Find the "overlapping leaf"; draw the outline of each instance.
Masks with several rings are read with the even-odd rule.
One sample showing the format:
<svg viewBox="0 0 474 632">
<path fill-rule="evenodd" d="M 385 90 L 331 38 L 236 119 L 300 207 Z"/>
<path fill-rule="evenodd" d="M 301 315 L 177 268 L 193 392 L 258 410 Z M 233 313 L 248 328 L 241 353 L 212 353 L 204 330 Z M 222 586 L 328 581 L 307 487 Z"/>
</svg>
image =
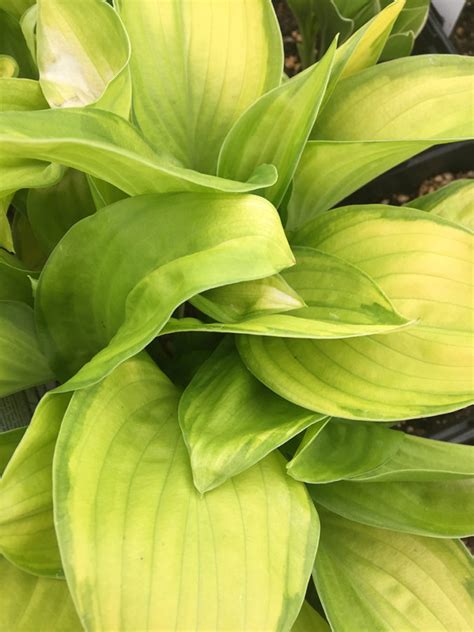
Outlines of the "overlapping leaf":
<svg viewBox="0 0 474 632">
<path fill-rule="evenodd" d="M 5 469 L 21 439 L 27 427 L 19 427 L 6 431 L 0 432 L 0 476 L 2 476 Z"/>
<path fill-rule="evenodd" d="M 409 207 L 427 211 L 463 225 L 474 230 L 474 180 L 461 179 L 453 182 L 433 192 L 413 200 L 409 203 Z"/>
<path fill-rule="evenodd" d="M 118 0 L 117 5 L 132 43 L 133 110 L 135 118 L 144 135 L 158 152 L 173 155 L 183 166 L 207 173 L 215 173 L 219 149 L 228 131 L 242 112 L 264 93 L 279 84 L 283 65 L 281 38 L 271 4 L 265 0 L 223 2 L 219 0 L 207 0 L 203 2 L 147 2 L 143 0 Z"/>
<path fill-rule="evenodd" d="M 121 362 L 139 351 L 155 337 L 178 305 L 201 291 L 225 284 L 269 276 L 294 263 L 275 208 L 261 197 L 217 194 L 189 194 L 135 197 L 117 203 L 98 212 L 72 227 L 48 260 L 39 281 L 36 297 L 37 319 L 41 340 L 52 365 L 61 377 L 70 377 L 81 369 L 63 389 L 83 387 L 100 379 Z M 190 230 L 183 234 L 183 226 L 189 226 Z"/>
<path fill-rule="evenodd" d="M 0 609 L 1 615 L 0 624 L 4 630 L 19 632 L 66 632 L 82 632 L 83 628 L 77 616 L 66 582 L 51 578 L 39 577 L 23 572 L 0 556 Z"/>
<path fill-rule="evenodd" d="M 218 172 L 220 176 L 239 180 L 248 178 L 259 164 L 270 163 L 276 166 L 279 174 L 278 181 L 263 194 L 276 206 L 280 205 L 292 178 L 323 99 L 330 75 L 337 42 L 333 42 L 325 57 L 315 65 L 263 96 L 243 113 L 226 137 L 219 155 Z"/>
<path fill-rule="evenodd" d="M 52 472 L 53 456 L 60 425 L 69 402 L 70 395 L 47 395 L 40 402 L 25 435 L 10 461 L 0 482 L 0 552 L 18 567 L 35 574 L 55 577 L 62 574 L 62 568 L 53 521 Z"/>
<path fill-rule="evenodd" d="M 288 464 L 288 471 L 294 478 L 310 483 L 325 483 L 346 479 L 361 481 L 383 481 L 430 482 L 474 478 L 474 456 L 472 447 L 425 439 L 371 424 L 355 424 L 333 420 L 318 432 L 308 431 L 305 440 L 292 461 Z"/>
<path fill-rule="evenodd" d="M 289 629 L 301 606 L 318 539 L 318 520 L 303 486 L 285 475 L 283 459 L 275 452 L 252 469 L 202 497 L 193 486 L 187 453 L 177 420 L 178 391 L 143 353 L 123 364 L 98 385 L 75 393 L 62 424 L 55 459 L 54 477 L 56 526 L 67 579 L 79 613 L 90 629 L 136 630 L 157 629 Z M 264 502 L 271 495 L 271 503 Z"/>
<path fill-rule="evenodd" d="M 265 387 L 248 372 L 235 349 L 231 339 L 226 339 L 198 371 L 181 398 L 179 412 L 181 429 L 190 454 L 194 483 L 199 491 L 205 492 L 218 486 L 230 478 L 252 466 L 273 450 L 315 422 L 321 420 L 322 416 L 298 407 L 277 396 Z"/>
<path fill-rule="evenodd" d="M 330 632 L 329 626 L 320 614 L 313 609 L 309 603 L 305 600 L 295 623 L 291 629 L 291 632 Z"/>
<path fill-rule="evenodd" d="M 395 60 L 357 73 L 339 82 L 329 102 L 317 120 L 311 136 L 312 140 L 307 144 L 294 178 L 292 197 L 288 207 L 288 229 L 295 229 L 319 213 L 329 208 L 378 175 L 415 154 L 437 143 L 472 138 L 472 92 L 473 60 L 465 57 L 434 55 Z"/>
<path fill-rule="evenodd" d="M 43 161 L 51 161 L 75 168 L 112 184 L 130 195 L 157 192 L 184 191 L 210 191 L 246 192 L 273 185 L 276 179 L 276 169 L 270 165 L 260 165 L 246 182 L 237 182 L 200 173 L 180 167 L 156 155 L 135 128 L 119 116 L 100 110 L 70 109 L 15 113 L 9 112 L 0 114 L 0 142 L 2 146 L 0 182 L 0 192 L 36 186 L 35 181 L 45 172 L 56 169 L 58 165 L 49 165 Z M 45 181 L 44 186 L 54 183 Z"/>
<path fill-rule="evenodd" d="M 76 107 L 94 104 L 102 109 L 112 111 L 128 118 L 131 100 L 131 84 L 128 66 L 130 53 L 130 46 L 126 32 L 116 12 L 109 4 L 100 0 L 82 0 L 78 3 L 61 0 L 39 0 L 37 19 L 37 61 L 43 93 L 51 107 Z"/>
<path fill-rule="evenodd" d="M 375 206 L 342 208 L 320 216 L 294 236 L 295 242 L 320 249 L 349 261 L 371 275 L 392 300 L 395 306 L 408 317 L 419 320 L 416 327 L 386 335 L 367 336 L 342 340 L 296 340 L 250 336 L 238 336 L 238 347 L 248 368 L 271 389 L 300 406 L 331 415 L 354 419 L 388 420 L 431 415 L 469 405 L 473 398 L 471 374 L 473 364 L 471 343 L 472 315 L 472 234 L 468 230 L 421 211 Z"/>
<path fill-rule="evenodd" d="M 46 383 L 54 376 L 38 346 L 32 308 L 23 303 L 12 301 L 0 300 L 0 397 L 25 389 L 31 386 Z"/>
<path fill-rule="evenodd" d="M 419 632 L 423 630 L 437 632 L 467 631 L 471 627 L 472 605 L 470 586 L 472 579 L 472 559 L 467 550 L 459 543 L 398 533 L 364 526 L 344 519 L 325 511 L 321 511 L 321 542 L 315 566 L 315 582 L 329 620 L 334 629 L 344 632 L 352 632 L 356 629 L 369 630 Z"/>
</svg>

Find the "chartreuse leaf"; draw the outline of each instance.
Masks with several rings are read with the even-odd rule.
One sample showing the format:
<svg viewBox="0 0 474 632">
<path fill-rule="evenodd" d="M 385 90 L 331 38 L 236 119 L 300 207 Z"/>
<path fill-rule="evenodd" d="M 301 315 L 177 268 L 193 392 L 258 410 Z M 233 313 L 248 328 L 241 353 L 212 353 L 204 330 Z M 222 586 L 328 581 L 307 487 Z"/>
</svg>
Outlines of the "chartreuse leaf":
<svg viewBox="0 0 474 632">
<path fill-rule="evenodd" d="M 59 183 L 50 187 L 32 189 L 28 192 L 27 201 L 27 209 L 28 219 L 34 234 L 44 251 L 49 254 L 71 226 L 81 219 L 95 212 L 95 206 L 86 177 L 83 173 L 69 168 Z"/>
<path fill-rule="evenodd" d="M 219 156 L 218 174 L 223 177 L 238 179 L 247 179 L 259 164 L 270 163 L 276 166 L 279 176 L 277 182 L 263 193 L 275 206 L 279 206 L 291 181 L 306 142 L 319 110 L 331 72 L 336 46 L 335 40 L 324 58 L 319 62 L 262 97 L 245 112 L 234 125 L 225 139 Z"/>
<path fill-rule="evenodd" d="M 191 302 L 201 311 L 218 321 L 231 323 L 256 316 L 289 311 L 305 307 L 305 302 L 289 284 L 285 281 L 280 274 L 262 279 L 234 284 L 213 289 L 193 298 Z"/>
<path fill-rule="evenodd" d="M 26 427 L 19 427 L 11 430 L 0 432 L 0 476 L 2 475 L 6 467 L 25 432 Z"/>
<path fill-rule="evenodd" d="M 288 473 L 296 479 L 311 483 L 326 483 L 354 477 L 359 473 L 371 471 L 389 459 L 398 449 L 403 440 L 403 433 L 387 430 L 380 426 L 365 424 L 354 424 L 333 419 L 322 428 L 318 427 L 307 432 L 304 440 L 294 457 L 288 465 Z"/>
<path fill-rule="evenodd" d="M 24 570 L 39 575 L 56 576 L 63 573 L 53 521 L 52 476 L 52 461 L 59 429 L 70 399 L 70 395 L 45 394 L 37 407 L 30 425 L 8 465 L 0 482 L 0 552 L 13 563 Z"/>
<path fill-rule="evenodd" d="M 33 300 L 32 294 L 31 283 L 29 276 L 32 273 L 22 265 L 18 258 L 2 249 L 0 249 L 0 301 L 17 301 L 32 304 Z"/>
<path fill-rule="evenodd" d="M 31 79 L 17 78 L 12 77 L 10 78 L 1 78 L 0 83 L 0 112 L 17 111 L 28 111 L 46 109 L 48 105 L 44 98 L 39 82 Z"/>
<path fill-rule="evenodd" d="M 474 230 L 474 180 L 462 179 L 453 182 L 433 192 L 411 201 L 408 206 L 422 210 L 427 211 L 463 225 Z"/>
<path fill-rule="evenodd" d="M 32 164 L 39 172 L 55 167 L 42 161 L 54 161 L 79 170 L 106 181 L 131 195 L 154 192 L 219 190 L 240 193 L 273 185 L 276 179 L 276 169 L 270 165 L 260 165 L 246 182 L 238 182 L 204 174 L 180 167 L 156 155 L 135 128 L 122 118 L 107 111 L 77 108 L 38 112 L 18 113 L 10 112 L 0 114 L 0 142 L 2 146 L 0 181 L 0 191 L 33 186 L 22 181 L 20 186 L 13 186 L 22 177 L 32 177 Z"/>
<path fill-rule="evenodd" d="M 378 60 L 383 50 L 393 26 L 404 7 L 406 0 L 395 0 L 360 28 L 345 42 L 337 49 L 329 86 L 325 98 L 325 102 L 331 98 L 332 90 L 339 81 L 375 64 Z"/>
<path fill-rule="evenodd" d="M 51 107 L 78 107 L 92 104 L 105 110 L 109 110 L 128 118 L 131 101 L 131 83 L 129 69 L 130 45 L 123 25 L 115 10 L 108 4 L 100 0 L 82 0 L 78 3 L 61 0 L 38 0 L 37 31 L 37 61 L 43 93 Z"/>
<path fill-rule="evenodd" d="M 472 600 L 470 593 L 472 578 L 472 558 L 461 543 L 422 537 L 367 527 L 344 519 L 321 509 L 321 541 L 316 560 L 314 576 L 319 595 L 332 627 L 343 632 L 358 630 L 378 630 L 385 632 L 400 630 L 408 632 L 468 632 L 472 622 Z"/>
<path fill-rule="evenodd" d="M 391 331 L 407 325 L 409 321 L 401 316 L 373 280 L 359 269 L 336 257 L 331 256 L 311 248 L 295 247 L 294 252 L 296 259 L 296 265 L 289 269 L 283 271 L 281 275 L 305 302 L 305 307 L 285 313 L 272 314 L 270 309 L 266 314 L 247 318 L 237 322 L 223 323 L 204 323 L 194 318 L 173 319 L 168 322 L 162 333 L 176 333 L 180 331 L 208 331 L 302 338 L 337 338 L 367 335 L 371 333 Z M 192 300 L 197 306 L 212 316 L 230 316 L 231 309 L 220 310 L 219 306 L 203 303 L 200 298 Z"/>
<path fill-rule="evenodd" d="M 275 451 L 256 466 L 204 496 L 194 489 L 188 457 L 177 419 L 179 392 L 144 353 L 123 364 L 98 385 L 75 392 L 62 424 L 54 462 L 54 494 L 55 522 L 66 576 L 79 614 L 88 629 L 107 630 L 226 630 L 288 630 L 296 618 L 303 599 L 318 540 L 318 519 L 304 486 L 286 476 L 283 458 Z"/>
<path fill-rule="evenodd" d="M 319 213 L 329 208 L 372 179 L 402 161 L 435 144 L 473 137 L 471 104 L 474 60 L 464 57 L 449 55 L 430 55 L 396 60 L 363 70 L 339 82 L 329 102 L 318 118 L 311 136 L 314 140 L 307 143 L 294 178 L 292 195 L 288 208 L 288 228 L 292 230 L 303 224 Z"/>
<path fill-rule="evenodd" d="M 39 281 L 36 297 L 37 317 L 42 344 L 59 376 L 69 377 L 79 371 L 62 389 L 69 390 L 89 385 L 100 379 L 121 362 L 145 347 L 160 331 L 178 305 L 201 291 L 230 283 L 269 276 L 295 263 L 285 237 L 277 212 L 269 202 L 258 196 L 211 194 L 184 194 L 141 196 L 127 199 L 105 208 L 72 227 L 48 260 Z M 183 226 L 192 226 L 192 230 L 183 233 Z"/>
<path fill-rule="evenodd" d="M 323 617 L 317 612 L 312 607 L 306 600 L 303 604 L 299 614 L 290 632 L 330 632 L 330 627 Z"/>
<path fill-rule="evenodd" d="M 17 77 L 19 69 L 18 64 L 14 58 L 8 55 L 0 54 L 0 79 Z"/>
<path fill-rule="evenodd" d="M 428 482 L 470 478 L 474 477 L 474 450 L 471 446 L 458 445 L 416 437 L 372 424 L 356 424 L 337 420 L 333 420 L 316 434 L 310 430 L 306 434 L 305 440 L 293 459 L 288 465 L 288 473 L 295 478 L 310 483 L 325 483 L 346 479 L 362 481 L 423 481 Z"/>
<path fill-rule="evenodd" d="M 235 0 L 228 2 L 209 0 L 202 2 L 149 2 L 145 0 L 120 0 L 116 4 L 131 40 L 132 48 L 133 110 L 135 119 L 144 135 L 159 153 L 172 154 L 183 166 L 207 173 L 215 173 L 220 146 L 232 125 L 247 108 L 263 94 L 279 84 L 283 65 L 281 36 L 271 3 L 266 0 Z"/>
<path fill-rule="evenodd" d="M 251 375 L 243 364 L 230 337 L 224 341 L 198 371 L 185 391 L 180 401 L 179 414 L 181 429 L 190 454 L 194 484 L 201 493 L 214 488 L 253 465 L 273 450 L 315 422 L 321 420 L 322 416 L 298 407 L 279 397 L 266 388 Z"/>
<path fill-rule="evenodd" d="M 472 326 L 472 235 L 469 230 L 422 211 L 373 205 L 341 208 L 319 216 L 294 236 L 295 243 L 314 247 L 350 262 L 369 274 L 405 316 L 419 321 L 415 327 L 388 334 L 337 340 L 296 340 L 255 336 L 238 336 L 238 347 L 246 365 L 263 383 L 282 396 L 303 407 L 330 415 L 353 419 L 382 421 L 433 415 L 467 406 L 473 400 L 471 332 Z"/>
<path fill-rule="evenodd" d="M 31 386 L 45 383 L 54 376 L 38 346 L 35 329 L 32 308 L 25 304 L 13 301 L 0 300 L 0 397 L 25 389 Z"/>
<path fill-rule="evenodd" d="M 83 630 L 77 615 L 65 581 L 50 578 L 38 577 L 20 570 L 5 559 L 0 557 L 0 607 L 1 617 L 0 622 L 2 629 L 14 632 L 66 632 L 79 632 Z"/>
<path fill-rule="evenodd" d="M 448 538 L 469 536 L 473 534 L 474 514 L 474 478 L 460 479 L 438 478 L 442 479 L 426 482 L 422 481 L 343 481 L 321 485 L 311 486 L 311 495 L 321 505 L 345 518 L 373 526 L 420 535 Z"/>
</svg>

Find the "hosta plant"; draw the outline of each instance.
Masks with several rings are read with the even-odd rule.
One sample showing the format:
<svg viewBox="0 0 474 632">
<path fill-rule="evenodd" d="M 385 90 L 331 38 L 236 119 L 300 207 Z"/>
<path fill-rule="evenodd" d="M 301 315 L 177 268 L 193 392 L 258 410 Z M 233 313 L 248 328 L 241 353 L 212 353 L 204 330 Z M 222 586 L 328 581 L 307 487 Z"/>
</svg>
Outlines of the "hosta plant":
<svg viewBox="0 0 474 632">
<path fill-rule="evenodd" d="M 298 44 L 298 51 L 304 68 L 314 63 L 316 57 L 320 57 L 325 53 L 336 33 L 342 42 L 346 41 L 352 34 L 391 4 L 393 0 L 287 0 L 297 21 L 301 40 Z M 430 7 L 430 0 L 406 0 L 404 5 L 392 27 L 388 38 L 380 55 L 380 60 L 384 61 L 404 56 L 410 55 L 416 38 L 423 28 L 427 20 Z"/>
<path fill-rule="evenodd" d="M 471 557 L 459 539 L 473 532 L 473 448 L 409 436 L 391 427 L 400 419 L 435 416 L 472 403 L 472 183 L 465 180 L 403 208 L 378 205 L 339 206 L 346 196 L 402 160 L 436 144 L 466 140 L 472 133 L 472 59 L 453 56 L 412 57 L 375 65 L 405 4 L 392 2 L 339 46 L 335 38 L 320 61 L 290 80 L 284 80 L 281 35 L 269 0 L 116 0 L 114 8 L 101 0 L 0 0 L 4 74 L 0 82 L 0 235 L 0 393 L 3 412 L 34 385 L 54 386 L 39 401 L 30 424 L 0 433 L 0 537 L 0 628 L 9 631 L 289 631 L 467 631 L 471 624 Z"/>
</svg>

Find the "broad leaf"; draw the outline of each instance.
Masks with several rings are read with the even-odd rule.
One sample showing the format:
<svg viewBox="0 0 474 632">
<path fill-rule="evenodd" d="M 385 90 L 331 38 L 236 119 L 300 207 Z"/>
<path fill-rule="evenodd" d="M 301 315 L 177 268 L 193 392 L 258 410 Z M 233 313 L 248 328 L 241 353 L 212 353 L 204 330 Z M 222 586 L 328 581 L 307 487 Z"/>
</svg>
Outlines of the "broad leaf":
<svg viewBox="0 0 474 632">
<path fill-rule="evenodd" d="M 439 632 L 470 630 L 472 618 L 472 600 L 470 594 L 470 585 L 472 581 L 472 558 L 461 543 L 421 537 L 367 527 L 344 519 L 325 511 L 321 511 L 321 542 L 316 560 L 314 577 L 318 592 L 332 627 L 343 632 L 366 630 L 417 632 L 424 631 Z"/>
<path fill-rule="evenodd" d="M 86 386 L 100 379 L 121 362 L 145 347 L 160 331 L 178 305 L 201 291 L 230 283 L 269 276 L 294 263 L 276 211 L 269 202 L 260 197 L 217 194 L 186 194 L 143 196 L 127 199 L 105 208 L 72 227 L 48 260 L 39 281 L 36 297 L 36 312 L 42 344 L 58 375 L 68 378 L 81 369 L 62 390 Z M 183 226 L 192 226 L 192 230 L 183 233 Z"/>
<path fill-rule="evenodd" d="M 17 78 L 1 78 L 0 83 L 0 112 L 41 110 L 48 107 L 47 103 L 44 98 L 39 82 L 31 79 Z"/>
<path fill-rule="evenodd" d="M 453 182 L 433 192 L 411 201 L 408 206 L 422 210 L 427 211 L 463 225 L 474 230 L 474 180 L 462 179 Z"/>
<path fill-rule="evenodd" d="M 109 182 L 130 195 L 155 192 L 215 190 L 233 192 L 246 192 L 273 185 L 276 179 L 275 167 L 261 164 L 247 182 L 237 182 L 184 169 L 156 155 L 138 132 L 123 118 L 103 110 L 75 109 L 69 109 L 22 113 L 9 112 L 0 114 L 0 142 L 2 146 L 0 184 L 0 192 L 39 185 L 29 184 L 27 178 L 56 167 L 41 161 L 55 161 Z M 44 187 L 52 183 L 45 182 Z"/>
<path fill-rule="evenodd" d="M 200 493 L 214 488 L 253 465 L 273 450 L 315 422 L 321 420 L 322 416 L 298 407 L 277 396 L 267 389 L 248 372 L 235 349 L 231 339 L 226 339 L 198 371 L 185 391 L 180 401 L 179 414 L 181 429 L 190 454 L 194 483 Z"/>
<path fill-rule="evenodd" d="M 453 55 L 434 55 L 395 60 L 359 72 L 339 82 L 328 105 L 323 110 L 311 135 L 312 141 L 307 144 L 295 175 L 293 190 L 288 209 L 288 228 L 293 229 L 303 224 L 319 213 L 329 208 L 383 172 L 434 144 L 473 137 L 471 107 L 472 79 L 474 60 Z"/>
<path fill-rule="evenodd" d="M 43 93 L 51 107 L 76 107 L 94 104 L 102 109 L 112 111 L 128 118 L 131 100 L 131 85 L 128 66 L 130 54 L 130 44 L 122 23 L 115 10 L 103 0 L 81 0 L 77 3 L 66 0 L 39 0 L 37 20 L 37 61 Z"/>
<path fill-rule="evenodd" d="M 91 629 L 125 630 L 180 629 L 219 629 L 267 630 L 291 628 L 301 606 L 318 539 L 318 521 L 304 487 L 286 476 L 282 457 L 275 453 L 225 485 L 203 496 L 193 486 L 188 457 L 177 420 L 179 392 L 143 353 L 123 364 L 99 385 L 76 392 L 62 424 L 54 462 L 55 520 L 66 576 L 80 616 L 87 620 Z"/>
<path fill-rule="evenodd" d="M 369 525 L 414 534 L 446 538 L 464 537 L 472 535 L 474 531 L 474 478 L 453 480 L 445 479 L 426 482 L 411 481 L 407 482 L 377 481 L 346 481 L 311 486 L 311 495 L 317 502 L 333 512 L 346 518 Z"/>
<path fill-rule="evenodd" d="M 14 16 L 20 18 L 23 13 L 34 3 L 34 0 L 0 0 L 0 9 L 5 11 Z"/>
<path fill-rule="evenodd" d="M 0 552 L 16 565 L 26 571 L 40 575 L 55 576 L 63 574 L 53 521 L 52 472 L 53 455 L 59 428 L 70 399 L 70 395 L 56 395 L 48 394 L 40 401 L 25 435 L 10 461 L 0 482 Z"/>
<path fill-rule="evenodd" d="M 271 4 L 266 0 L 234 0 L 228 3 L 217 0 L 206 0 L 202 2 L 148 2 L 144 0 L 119 0 L 117 4 L 132 44 L 133 111 L 135 119 L 144 135 L 159 153 L 173 155 L 183 166 L 207 173 L 215 173 L 219 149 L 228 131 L 241 114 L 260 96 L 279 84 L 283 65 L 281 37 Z"/>
<path fill-rule="evenodd" d="M 323 617 L 317 612 L 312 607 L 306 600 L 303 604 L 297 619 L 291 629 L 291 632 L 330 632 L 330 627 Z"/>
<path fill-rule="evenodd" d="M 59 183 L 50 187 L 32 189 L 28 192 L 27 201 L 27 214 L 33 232 L 45 252 L 49 254 L 71 226 L 81 219 L 95 212 L 95 207 L 86 177 L 83 173 L 69 169 Z"/>
<path fill-rule="evenodd" d="M 54 376 L 38 346 L 35 329 L 32 309 L 28 305 L 19 302 L 0 300 L 0 397 L 25 389 L 32 386 L 48 382 Z"/>
<path fill-rule="evenodd" d="M 12 632 L 71 632 L 82 632 L 83 628 L 76 613 L 66 582 L 55 579 L 34 576 L 20 570 L 0 556 L 0 599 L 1 625 L 3 629 Z"/>
<path fill-rule="evenodd" d="M 294 478 L 310 483 L 322 483 L 348 479 L 362 481 L 420 481 L 431 482 L 474 477 L 474 448 L 421 438 L 372 424 L 356 424 L 334 420 L 317 434 L 308 431 L 305 440 L 296 455 L 288 465 L 288 471 Z"/>
<path fill-rule="evenodd" d="M 264 192 L 265 197 L 277 206 L 281 203 L 292 178 L 317 115 L 329 80 L 336 46 L 335 41 L 325 56 L 321 61 L 262 97 L 241 116 L 226 137 L 219 155 L 218 172 L 219 176 L 237 179 L 247 179 L 261 163 L 271 163 L 277 167 L 279 177 L 276 183 Z"/>
<path fill-rule="evenodd" d="M 282 396 L 303 407 L 330 415 L 353 419 L 382 421 L 433 415 L 467 406 L 474 399 L 470 369 L 472 365 L 472 234 L 468 230 L 421 211 L 373 205 L 340 208 L 318 217 L 293 237 L 296 243 L 317 248 L 347 260 L 372 276 L 405 316 L 419 321 L 415 327 L 394 333 L 341 340 L 296 340 L 250 336 L 238 336 L 238 348 L 248 368 L 265 384 Z"/>
<path fill-rule="evenodd" d="M 392 331 L 411 323 L 394 309 L 390 302 L 373 280 L 357 268 L 340 259 L 310 248 L 294 248 L 297 264 L 280 274 L 305 302 L 305 306 L 286 313 L 265 314 L 247 317 L 237 322 L 221 323 L 204 323 L 193 318 L 173 319 L 166 326 L 162 333 L 175 333 L 181 331 L 208 331 L 302 338 L 337 338 L 367 335 L 371 333 Z M 218 306 L 203 302 L 199 296 L 192 301 L 211 316 L 230 316 L 230 309 L 223 310 Z M 231 296 L 232 290 L 228 291 L 224 288 L 221 294 Z"/>
<path fill-rule="evenodd" d="M 0 476 L 2 476 L 5 469 L 26 430 L 26 427 L 19 427 L 11 430 L 0 432 Z M 0 486 L 1 488 L 1 481 Z"/>
</svg>

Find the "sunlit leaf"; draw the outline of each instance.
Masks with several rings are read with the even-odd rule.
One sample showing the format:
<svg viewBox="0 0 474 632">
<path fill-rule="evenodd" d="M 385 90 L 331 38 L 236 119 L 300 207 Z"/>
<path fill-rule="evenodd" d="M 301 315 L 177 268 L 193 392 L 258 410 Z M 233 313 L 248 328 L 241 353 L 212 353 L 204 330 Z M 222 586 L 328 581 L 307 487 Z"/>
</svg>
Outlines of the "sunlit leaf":
<svg viewBox="0 0 474 632">
<path fill-rule="evenodd" d="M 379 630 L 385 632 L 396 630 L 411 632 L 436 632 L 469 631 L 472 619 L 472 600 L 470 594 L 472 579 L 472 558 L 461 543 L 416 536 L 367 527 L 341 518 L 329 512 L 321 511 L 321 542 L 315 566 L 315 582 L 329 620 L 334 629 L 343 632 L 358 630 Z"/>
<path fill-rule="evenodd" d="M 0 482 L 0 552 L 17 566 L 29 572 L 40 575 L 55 576 L 62 574 L 61 563 L 53 521 L 52 472 L 53 455 L 59 428 L 70 399 L 70 395 L 54 395 L 48 394 L 40 401 L 25 435 L 10 461 Z"/>
<path fill-rule="evenodd" d="M 294 236 L 295 243 L 317 248 L 350 262 L 369 274 L 405 316 L 418 321 L 416 326 L 395 333 L 338 340 L 297 340 L 251 336 L 238 336 L 238 348 L 248 368 L 271 389 L 298 405 L 333 416 L 376 421 L 433 415 L 467 406 L 473 400 L 473 386 L 470 377 L 473 365 L 472 350 L 472 254 L 473 240 L 470 231 L 436 216 L 412 209 L 402 209 L 373 205 L 341 208 L 319 216 Z"/>
<path fill-rule="evenodd" d="M 461 179 L 452 182 L 433 192 L 420 197 L 409 202 L 408 206 L 422 210 L 427 211 L 463 225 L 474 230 L 474 181 L 467 179 Z"/>
<path fill-rule="evenodd" d="M 130 46 L 127 35 L 120 19 L 112 7 L 102 0 L 81 0 L 77 2 L 66 0 L 38 0 L 37 29 L 37 61 L 43 93 L 51 107 L 75 107 L 93 104 L 102 109 L 116 112 L 127 118 L 129 113 L 131 100 L 131 84 L 128 66 L 130 54 Z"/>
<path fill-rule="evenodd" d="M 82 632 L 83 628 L 80 623 L 77 615 L 65 581 L 42 577 L 38 577 L 20 570 L 0 556 L 0 599 L 1 625 L 3 629 L 13 632 L 70 632 Z"/>
<path fill-rule="evenodd" d="M 173 155 L 183 166 L 207 173 L 215 173 L 219 149 L 228 131 L 244 110 L 263 94 L 279 84 L 283 65 L 281 37 L 271 3 L 266 0 L 234 0 L 228 3 L 217 0 L 177 3 L 173 1 L 149 2 L 145 0 L 118 0 L 117 5 L 132 43 L 133 112 L 135 118 L 144 135 L 159 153 Z"/>
<path fill-rule="evenodd" d="M 62 424 L 54 462 L 55 521 L 67 579 L 79 613 L 92 629 L 128 630 L 177 629 L 230 629 L 256 630 L 289 629 L 299 613 L 318 540 L 318 521 L 303 485 L 286 476 L 282 457 L 275 452 L 249 470 L 214 491 L 201 496 L 193 486 L 188 458 L 177 420 L 179 392 L 145 355 L 139 355 L 120 366 L 100 384 L 75 393 Z"/>
</svg>

